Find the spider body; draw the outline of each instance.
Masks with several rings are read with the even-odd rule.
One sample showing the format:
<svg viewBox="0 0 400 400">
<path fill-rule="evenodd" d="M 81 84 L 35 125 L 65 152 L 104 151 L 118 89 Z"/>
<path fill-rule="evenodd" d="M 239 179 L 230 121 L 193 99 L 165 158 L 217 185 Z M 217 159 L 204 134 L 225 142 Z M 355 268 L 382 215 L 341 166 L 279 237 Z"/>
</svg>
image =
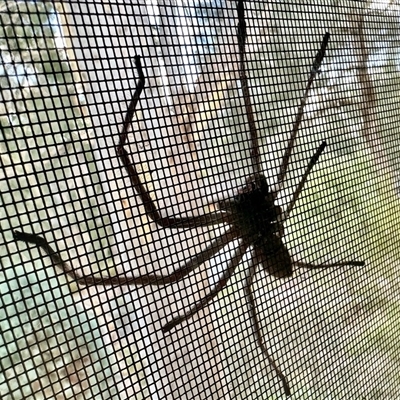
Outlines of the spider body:
<svg viewBox="0 0 400 400">
<path fill-rule="evenodd" d="M 283 235 L 282 211 L 280 206 L 275 205 L 275 196 L 269 189 L 265 176 L 262 174 L 255 174 L 248 178 L 244 187 L 239 190 L 237 195 L 231 200 L 222 201 L 218 203 L 219 209 L 228 213 L 232 218 L 232 224 L 236 231 L 236 235 L 244 240 L 248 247 L 253 247 L 253 255 L 263 268 L 265 272 L 278 278 L 290 277 L 293 273 L 292 261 L 288 251 L 281 239 Z"/>
</svg>

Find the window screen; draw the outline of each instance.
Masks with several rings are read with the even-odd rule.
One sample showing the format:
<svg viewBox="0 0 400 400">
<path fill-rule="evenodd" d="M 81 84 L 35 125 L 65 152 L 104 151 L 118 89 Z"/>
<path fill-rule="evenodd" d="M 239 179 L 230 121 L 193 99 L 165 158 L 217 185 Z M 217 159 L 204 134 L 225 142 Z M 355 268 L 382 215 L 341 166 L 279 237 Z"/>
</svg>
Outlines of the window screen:
<svg viewBox="0 0 400 400">
<path fill-rule="evenodd" d="M 63 2 L 1 0 L 0 7 L 0 398 L 7 400 L 36 399 L 390 399 L 400 398 L 399 358 L 400 305 L 399 254 L 399 160 L 400 12 L 398 1 L 249 1 L 209 0 L 177 1 L 72 0 Z"/>
</svg>

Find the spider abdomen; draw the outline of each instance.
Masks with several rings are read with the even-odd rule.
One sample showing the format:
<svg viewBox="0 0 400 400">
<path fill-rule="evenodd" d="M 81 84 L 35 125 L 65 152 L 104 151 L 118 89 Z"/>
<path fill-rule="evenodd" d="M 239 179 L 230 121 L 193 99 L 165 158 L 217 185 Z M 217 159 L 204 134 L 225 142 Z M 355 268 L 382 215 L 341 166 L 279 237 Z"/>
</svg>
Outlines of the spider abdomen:
<svg viewBox="0 0 400 400">
<path fill-rule="evenodd" d="M 288 250 L 285 246 L 281 239 L 274 234 L 270 234 L 261 238 L 254 243 L 254 251 L 253 253 L 256 260 L 261 265 L 265 272 L 279 278 L 284 278 L 291 277 L 293 273 L 292 261 Z"/>
</svg>

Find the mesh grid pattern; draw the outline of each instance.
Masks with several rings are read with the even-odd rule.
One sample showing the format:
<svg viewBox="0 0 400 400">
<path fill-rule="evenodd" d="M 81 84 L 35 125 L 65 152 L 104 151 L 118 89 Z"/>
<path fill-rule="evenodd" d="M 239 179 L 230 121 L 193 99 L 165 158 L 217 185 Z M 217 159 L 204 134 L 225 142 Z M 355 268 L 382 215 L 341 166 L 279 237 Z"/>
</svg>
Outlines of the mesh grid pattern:
<svg viewBox="0 0 400 400">
<path fill-rule="evenodd" d="M 110 1 L 72 0 L 64 2 L 1 0 L 0 5 L 0 163 L 0 397 L 5 400 L 34 399 L 284 399 L 289 397 L 295 399 L 400 399 L 399 348 L 400 317 L 399 243 L 399 158 L 398 122 L 400 6 L 397 1 L 290 1 L 244 1 L 246 40 L 244 71 L 240 65 L 238 3 L 226 0 L 162 1 Z M 307 97 L 304 93 L 313 62 L 326 32 L 330 32 L 329 44 Z M 199 311 L 168 329 L 169 324 L 220 285 L 222 289 Z M 302 119 L 281 188 L 278 183 L 285 153 L 298 116 Z M 323 141 L 327 143 L 297 198 L 293 197 L 309 162 Z M 15 232 L 23 232 L 46 242 L 29 243 Z M 279 277 L 273 266 L 292 268 L 294 273 Z M 142 278 L 161 276 L 157 283 L 145 284 Z M 262 193 L 262 211 L 253 199 Z M 293 209 L 286 219 L 284 212 L 293 201 Z M 48 255 L 38 244 L 51 245 Z M 123 128 L 130 129 L 121 146 Z M 255 117 L 255 132 L 248 120 Z M 134 62 L 139 55 L 142 69 Z M 123 164 L 127 153 L 130 167 Z"/>
</svg>

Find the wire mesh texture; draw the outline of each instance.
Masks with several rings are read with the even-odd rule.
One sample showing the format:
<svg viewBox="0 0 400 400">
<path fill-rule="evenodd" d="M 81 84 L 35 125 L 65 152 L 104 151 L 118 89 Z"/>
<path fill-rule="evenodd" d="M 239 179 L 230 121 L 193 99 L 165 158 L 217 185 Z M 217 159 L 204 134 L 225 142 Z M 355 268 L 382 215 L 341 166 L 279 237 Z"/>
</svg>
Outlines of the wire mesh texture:
<svg viewBox="0 0 400 400">
<path fill-rule="evenodd" d="M 175 1 L 73 0 L 60 2 L 1 0 L 0 5 L 0 162 L 0 399 L 400 399 L 400 279 L 398 270 L 400 247 L 399 157 L 400 9 L 399 1 L 249 1 L 209 0 Z"/>
</svg>

